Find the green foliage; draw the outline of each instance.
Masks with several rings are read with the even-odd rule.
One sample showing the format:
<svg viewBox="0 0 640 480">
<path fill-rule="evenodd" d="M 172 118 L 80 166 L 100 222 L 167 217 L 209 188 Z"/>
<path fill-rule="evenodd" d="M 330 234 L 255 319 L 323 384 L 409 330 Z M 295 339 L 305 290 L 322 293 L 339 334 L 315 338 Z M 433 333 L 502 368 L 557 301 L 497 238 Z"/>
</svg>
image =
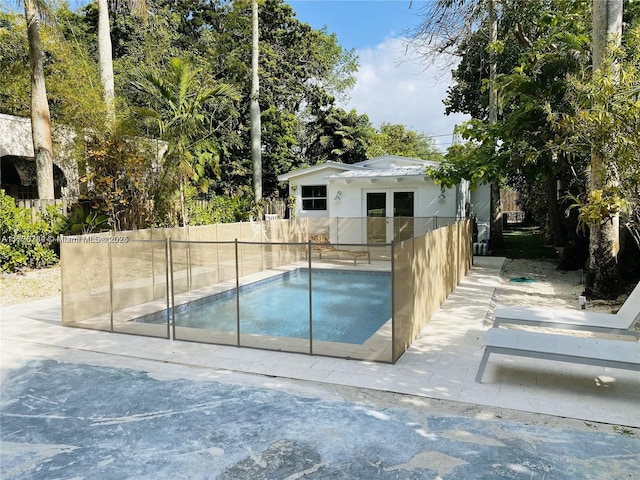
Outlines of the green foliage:
<svg viewBox="0 0 640 480">
<path fill-rule="evenodd" d="M 167 142 L 167 149 L 162 162 L 162 172 L 158 191 L 162 194 L 155 197 L 157 207 L 173 197 L 178 188 L 184 189 L 187 180 L 198 186 L 201 191 L 207 192 L 211 176 L 220 176 L 220 150 L 216 131 L 217 121 L 210 114 L 211 110 L 227 101 L 237 99 L 236 90 L 229 85 L 221 83 L 212 85 L 202 69 L 192 67 L 188 60 L 181 58 L 174 58 L 169 61 L 165 71 L 158 73 L 149 69 L 142 70 L 139 79 L 132 83 L 132 87 L 147 99 L 149 107 L 131 109 L 131 115 L 141 117 L 147 120 L 152 128 L 157 128 L 160 138 Z"/>
<path fill-rule="evenodd" d="M 496 125 L 490 125 L 477 119 L 473 119 L 456 128 L 456 132 L 461 134 L 463 138 L 469 140 L 467 143 L 454 145 L 449 148 L 439 168 L 427 167 L 427 173 L 437 182 L 448 187 L 452 187 L 463 180 L 468 180 L 472 186 L 484 183 L 502 181 L 505 174 L 503 158 L 496 156 L 495 143 Z"/>
<path fill-rule="evenodd" d="M 28 47 L 24 15 L 12 14 L 0 11 L 0 64 L 0 109 L 0 113 L 28 116 L 30 112 L 29 107 L 30 76 L 28 53 Z"/>
<path fill-rule="evenodd" d="M 482 23 L 479 29 L 461 44 L 458 51 L 463 59 L 453 73 L 457 84 L 448 91 L 447 111 L 470 113 L 474 118 L 462 126 L 457 132 L 470 143 L 465 146 L 455 145 L 451 148 L 441 169 L 433 173 L 435 178 L 449 185 L 464 177 L 472 182 L 506 182 L 521 194 L 526 212 L 545 213 L 535 216 L 544 224 L 550 224 L 555 241 L 560 245 L 568 228 L 561 224 L 560 214 L 564 206 L 557 204 L 556 195 L 549 195 L 550 187 L 559 180 L 567 191 L 577 194 L 584 191 L 586 180 L 585 172 L 589 157 L 583 154 L 569 155 L 558 146 L 568 133 L 558 127 L 558 118 L 573 114 L 574 106 L 567 100 L 568 78 L 572 75 L 581 74 L 589 63 L 590 0 L 520 0 L 502 4 L 498 29 L 499 44 L 488 46 L 487 23 Z M 489 51 L 496 52 L 498 75 L 495 86 L 499 100 L 498 123 L 488 124 Z M 564 222 L 574 222 L 573 216 Z"/>
<path fill-rule="evenodd" d="M 169 124 L 168 116 L 160 116 L 150 123 L 150 110 L 162 115 L 171 109 L 149 97 L 149 90 L 131 88 L 132 83 L 142 81 L 140 72 L 166 77 L 169 60 L 179 57 L 189 64 L 198 66 L 195 85 L 201 88 L 198 95 L 209 85 L 230 84 L 238 94 L 239 102 L 206 102 L 201 111 L 202 118 L 185 111 L 180 120 L 187 135 L 193 131 L 186 120 L 196 123 L 199 131 L 177 148 L 174 141 L 181 133 L 168 137 L 169 130 L 164 130 L 166 141 L 173 144 L 167 157 L 169 170 L 154 170 L 156 212 L 162 217 L 173 211 L 177 185 L 184 179 L 202 190 L 227 195 L 244 195 L 251 186 L 249 115 L 251 35 L 250 2 L 191 0 L 184 1 L 159 0 L 146 3 L 150 14 L 143 18 L 118 9 L 110 14 L 113 50 L 117 113 L 124 114 L 133 109 L 142 115 L 132 114 L 125 119 L 129 136 L 161 137 L 159 119 Z M 267 197 L 279 189 L 277 176 L 310 160 L 299 154 L 305 147 L 298 144 L 298 134 L 303 128 L 303 118 L 314 119 L 314 112 L 329 108 L 354 84 L 358 61 L 354 50 L 343 50 L 334 34 L 313 28 L 297 19 L 291 6 L 281 0 L 260 1 L 260 102 L 262 109 L 263 145 L 263 188 Z M 105 111 L 97 61 L 97 5 L 92 2 L 73 13 L 65 3 L 56 5 L 57 27 L 42 29 L 45 52 L 45 72 L 54 127 L 66 124 L 74 130 L 81 176 L 85 174 L 83 138 L 88 130 L 92 137 L 105 133 Z M 24 16 L 1 12 L 0 24 L 0 112 L 25 116 L 29 114 L 29 68 Z M 156 217 L 156 221 L 167 223 L 169 219 Z M 179 128 L 175 122 L 170 128 L 175 133 Z M 173 103 L 178 111 L 185 104 Z M 207 124 L 206 135 L 199 128 Z M 95 198 L 96 203 L 103 204 L 103 198 Z M 115 157 L 107 163 L 120 163 Z"/>
<path fill-rule="evenodd" d="M 86 139 L 87 173 L 80 179 L 85 185 L 94 210 L 108 217 L 111 228 L 118 230 L 126 230 L 149 227 L 153 222 L 153 198 L 158 189 L 156 177 L 150 173 L 154 171 L 155 142 L 129 136 L 117 128 L 113 131 L 108 131 L 102 134 L 96 134 Z"/>
<path fill-rule="evenodd" d="M 332 108 L 318 112 L 316 119 L 307 124 L 305 130 L 305 146 L 304 155 L 310 165 L 332 161 L 353 164 L 367 159 L 367 153 L 374 130 L 367 115 L 360 115 L 354 110 L 347 112 L 340 108 Z"/>
<path fill-rule="evenodd" d="M 614 214 L 620 214 L 632 224 L 636 230 L 640 229 L 640 217 L 636 214 L 640 209 L 640 163 L 637 156 L 640 150 L 640 65 L 640 23 L 627 29 L 623 47 L 613 51 L 606 57 L 601 68 L 589 77 L 572 76 L 567 95 L 574 112 L 562 116 L 557 123 L 558 129 L 567 133 L 559 148 L 574 156 L 586 156 L 595 155 L 603 162 L 606 188 L 596 189 L 575 199 L 574 206 L 580 209 L 580 221 L 587 225 L 596 225 L 607 221 Z"/>
<path fill-rule="evenodd" d="M 67 29 L 68 39 L 62 36 L 59 28 L 44 25 L 40 30 L 42 45 L 45 52 L 44 66 L 47 85 L 47 96 L 49 101 L 52 121 L 76 129 L 92 127 L 101 130 L 104 108 L 100 88 L 99 72 L 96 63 L 87 55 L 85 45 L 80 44 L 71 31 Z M 29 116 L 30 94 L 30 73 L 24 16 L 1 13 L 7 25 L 6 29 L 0 31 L 0 72 L 0 102 L 2 113 L 24 116 Z M 72 15 L 66 7 L 62 7 L 55 13 L 65 24 Z"/>
<path fill-rule="evenodd" d="M 39 214 L 36 221 L 32 223 L 30 210 L 18 208 L 13 198 L 5 194 L 3 190 L 0 190 L 0 270 L 8 272 L 13 272 L 25 267 L 32 268 L 39 268 L 56 264 L 58 260 L 55 250 L 59 228 L 59 215 L 54 207 L 47 209 L 46 214 Z"/>
<path fill-rule="evenodd" d="M 408 129 L 403 125 L 383 123 L 377 131 L 372 136 L 370 145 L 367 149 L 367 156 L 370 158 L 381 156 L 385 154 L 403 156 L 438 161 L 443 157 L 435 146 L 432 138 L 423 133 L 419 133 Z"/>
<path fill-rule="evenodd" d="M 82 235 L 107 231 L 113 229 L 109 223 L 109 217 L 96 211 L 92 211 L 87 214 L 81 206 L 77 205 L 72 210 L 70 214 L 59 223 L 60 233 L 64 235 Z"/>
<path fill-rule="evenodd" d="M 203 206 L 201 201 L 192 201 L 188 203 L 189 219 L 190 225 L 205 225 L 221 223 L 231 223 L 249 219 L 250 203 L 246 197 L 235 196 L 231 198 L 223 196 L 214 196 Z"/>
<path fill-rule="evenodd" d="M 619 189 L 616 188 L 594 189 L 587 194 L 580 197 L 572 195 L 569 196 L 573 203 L 568 207 L 568 211 L 574 209 L 579 209 L 579 217 L 578 229 L 584 233 L 587 226 L 593 226 L 603 224 L 608 222 L 612 222 L 613 218 L 626 210 L 627 202 L 620 195 Z"/>
</svg>

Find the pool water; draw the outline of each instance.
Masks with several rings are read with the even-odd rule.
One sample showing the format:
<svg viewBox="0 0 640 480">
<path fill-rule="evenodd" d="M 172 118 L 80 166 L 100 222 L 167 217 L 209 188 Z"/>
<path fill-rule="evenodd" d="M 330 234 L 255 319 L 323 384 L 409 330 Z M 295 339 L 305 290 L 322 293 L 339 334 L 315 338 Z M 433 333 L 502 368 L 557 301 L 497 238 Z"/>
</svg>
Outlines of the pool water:
<svg viewBox="0 0 640 480">
<path fill-rule="evenodd" d="M 391 277 L 389 272 L 362 272 L 335 270 L 312 270 L 312 324 L 314 340 L 356 344 L 362 344 L 391 317 Z M 240 333 L 300 338 L 309 338 L 309 270 L 302 268 L 240 288 Z M 176 327 L 186 327 L 230 331 L 237 331 L 237 309 L 235 289 L 206 299 L 176 308 L 175 317 Z"/>
</svg>

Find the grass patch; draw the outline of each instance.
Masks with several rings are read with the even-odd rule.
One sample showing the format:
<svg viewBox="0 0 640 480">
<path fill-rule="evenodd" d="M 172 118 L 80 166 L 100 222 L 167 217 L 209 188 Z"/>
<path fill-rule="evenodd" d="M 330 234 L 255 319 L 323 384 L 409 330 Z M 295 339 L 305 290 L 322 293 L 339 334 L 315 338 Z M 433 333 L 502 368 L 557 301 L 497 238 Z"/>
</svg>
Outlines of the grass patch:
<svg viewBox="0 0 640 480">
<path fill-rule="evenodd" d="M 510 230 L 504 230 L 503 235 L 505 249 L 500 254 L 510 259 L 537 259 L 544 258 L 555 259 L 559 258 L 557 251 L 552 247 L 545 244 L 545 240 L 544 236 L 537 227 L 521 227 L 521 228 Z"/>
</svg>

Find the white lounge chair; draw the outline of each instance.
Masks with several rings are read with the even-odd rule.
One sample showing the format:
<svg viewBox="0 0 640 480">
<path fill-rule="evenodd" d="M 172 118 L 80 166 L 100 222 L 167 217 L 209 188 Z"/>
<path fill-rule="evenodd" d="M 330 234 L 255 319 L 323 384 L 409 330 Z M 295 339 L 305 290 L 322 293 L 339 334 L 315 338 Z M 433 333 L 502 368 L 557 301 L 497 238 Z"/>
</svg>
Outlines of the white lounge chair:
<svg viewBox="0 0 640 480">
<path fill-rule="evenodd" d="M 485 339 L 485 350 L 476 375 L 475 382 L 481 382 L 489 357 L 493 353 L 581 364 L 640 371 L 640 341 L 623 341 L 602 339 L 587 337 L 578 337 L 509 329 L 492 328 L 487 331 Z"/>
<path fill-rule="evenodd" d="M 496 307 L 493 326 L 497 327 L 503 324 L 524 325 L 529 326 L 559 328 L 604 333 L 630 335 L 640 337 L 640 331 L 630 329 L 640 318 L 640 283 L 639 283 L 616 314 L 611 314 L 582 310 L 556 309 L 550 309 L 526 307 L 506 306 L 500 305 Z"/>
</svg>

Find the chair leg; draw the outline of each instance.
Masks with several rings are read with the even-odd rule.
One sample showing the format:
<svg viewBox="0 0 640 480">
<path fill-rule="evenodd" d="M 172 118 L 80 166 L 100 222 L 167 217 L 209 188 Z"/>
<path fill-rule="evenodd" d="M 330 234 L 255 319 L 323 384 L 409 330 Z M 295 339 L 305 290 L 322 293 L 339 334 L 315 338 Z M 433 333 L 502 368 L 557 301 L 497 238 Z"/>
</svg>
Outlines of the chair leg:
<svg viewBox="0 0 640 480">
<path fill-rule="evenodd" d="M 481 383 L 482 378 L 488 361 L 489 356 L 491 352 L 487 347 L 485 347 L 485 351 L 479 366 L 475 380 L 476 383 Z"/>
</svg>

